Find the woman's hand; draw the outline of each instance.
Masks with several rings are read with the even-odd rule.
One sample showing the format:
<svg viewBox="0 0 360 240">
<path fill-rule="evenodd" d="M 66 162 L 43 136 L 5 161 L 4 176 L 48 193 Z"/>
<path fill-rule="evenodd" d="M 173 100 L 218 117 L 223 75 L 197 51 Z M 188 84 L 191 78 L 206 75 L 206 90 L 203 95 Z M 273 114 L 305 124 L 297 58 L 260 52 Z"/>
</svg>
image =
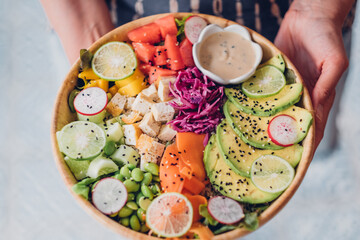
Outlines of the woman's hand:
<svg viewBox="0 0 360 240">
<path fill-rule="evenodd" d="M 348 60 L 342 39 L 342 25 L 345 17 L 352 5 L 353 1 L 345 1 L 331 0 L 326 2 L 315 0 L 300 0 L 294 2 L 285 16 L 275 41 L 275 45 L 289 57 L 299 71 L 311 95 L 312 101 L 315 111 L 316 135 L 315 142 L 317 147 L 323 136 L 327 118 L 335 97 L 335 88 L 341 76 L 348 67 Z"/>
</svg>

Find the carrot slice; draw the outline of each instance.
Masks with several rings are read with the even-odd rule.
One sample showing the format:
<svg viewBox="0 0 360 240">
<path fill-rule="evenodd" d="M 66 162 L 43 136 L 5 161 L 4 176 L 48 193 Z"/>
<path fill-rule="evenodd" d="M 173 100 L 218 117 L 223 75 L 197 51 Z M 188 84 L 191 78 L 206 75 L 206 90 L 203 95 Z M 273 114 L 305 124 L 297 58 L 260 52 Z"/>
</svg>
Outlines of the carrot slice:
<svg viewBox="0 0 360 240">
<path fill-rule="evenodd" d="M 190 132 L 178 132 L 176 138 L 176 142 L 178 150 L 182 153 L 182 159 L 186 165 L 190 166 L 192 173 L 196 177 L 202 182 L 205 180 L 206 174 L 203 161 L 203 155 L 204 147 L 203 142 L 206 135 L 204 134 L 197 134 Z"/>
<path fill-rule="evenodd" d="M 154 65 L 159 66 L 168 64 L 167 63 L 167 57 L 166 50 L 164 46 L 157 46 L 155 47 L 154 60 Z"/>
<path fill-rule="evenodd" d="M 180 53 L 183 61 L 185 65 L 185 66 L 190 67 L 196 66 L 195 65 L 193 58 L 192 51 L 192 43 L 186 38 L 181 42 L 180 47 Z"/>
<path fill-rule="evenodd" d="M 192 170 L 188 165 L 184 163 L 183 158 L 182 156 L 179 162 L 179 165 L 180 173 L 187 178 L 191 178 L 193 177 L 192 175 L 193 171 Z"/>
<path fill-rule="evenodd" d="M 205 240 L 209 240 L 213 238 L 214 236 L 214 235 L 211 230 L 207 227 L 200 223 L 196 223 L 194 224 L 193 224 L 189 231 L 190 232 L 194 233 L 198 235 L 199 239 Z"/>
<path fill-rule="evenodd" d="M 164 69 L 157 67 L 150 67 L 149 78 L 149 80 L 148 80 L 150 84 L 154 83 L 157 79 L 158 77 L 163 76 L 174 76 L 178 73 L 175 71 L 173 71 L 168 69 Z"/>
<path fill-rule="evenodd" d="M 194 223 L 200 220 L 202 217 L 199 213 L 199 206 L 202 204 L 207 204 L 207 200 L 204 196 L 198 195 L 192 195 L 184 193 L 183 193 L 188 199 L 191 203 L 193 208 L 193 223 Z"/>
<path fill-rule="evenodd" d="M 181 57 L 180 50 L 178 44 L 176 35 L 172 35 L 168 34 L 165 38 L 165 42 L 164 45 L 167 50 L 167 54 L 169 61 L 168 63 L 168 67 L 172 70 L 179 70 L 184 68 L 185 66 Z"/>
<path fill-rule="evenodd" d="M 128 38 L 133 42 L 137 42 L 150 43 L 152 44 L 160 42 L 161 38 L 161 35 L 160 28 L 157 24 L 153 23 L 151 23 L 135 29 L 129 32 L 128 33 Z"/>
<path fill-rule="evenodd" d="M 176 35 L 178 30 L 177 29 L 174 16 L 172 15 L 168 15 L 168 16 L 155 20 L 155 22 L 160 28 L 161 35 L 163 39 L 165 38 L 167 34 L 169 34 Z"/>
<path fill-rule="evenodd" d="M 151 45 L 153 44 L 145 43 L 141 43 L 133 42 L 132 44 L 136 55 L 139 60 L 145 63 L 151 63 L 153 60 L 154 55 L 155 51 L 155 46 Z"/>
<path fill-rule="evenodd" d="M 184 188 L 193 194 L 198 194 L 205 188 L 205 184 L 199 180 L 195 177 L 191 177 L 193 178 L 185 178 L 184 184 Z"/>
<path fill-rule="evenodd" d="M 178 162 L 179 160 L 178 152 L 176 144 L 170 144 L 166 149 L 161 161 L 160 166 L 159 174 L 162 190 L 165 192 L 181 192 L 183 188 L 184 184 L 184 178 L 180 175 Z"/>
</svg>

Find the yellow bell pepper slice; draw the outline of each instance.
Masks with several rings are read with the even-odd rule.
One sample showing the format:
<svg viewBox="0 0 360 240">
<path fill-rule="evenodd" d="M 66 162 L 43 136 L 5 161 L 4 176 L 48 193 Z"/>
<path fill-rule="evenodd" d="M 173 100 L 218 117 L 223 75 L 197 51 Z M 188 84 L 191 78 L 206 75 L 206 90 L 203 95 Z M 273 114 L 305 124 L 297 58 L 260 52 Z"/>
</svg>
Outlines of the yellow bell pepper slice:
<svg viewBox="0 0 360 240">
<path fill-rule="evenodd" d="M 108 81 L 103 79 L 99 79 L 98 81 L 97 79 L 98 85 L 98 87 L 102 89 L 106 92 L 108 92 L 109 88 L 109 83 Z"/>
<path fill-rule="evenodd" d="M 144 79 L 145 77 L 143 73 L 137 68 L 132 75 L 127 78 L 126 78 L 122 80 L 115 81 L 115 85 L 119 88 L 125 87 L 127 85 L 134 81 L 138 80 L 140 77 L 140 79 Z"/>
<path fill-rule="evenodd" d="M 89 68 L 78 74 L 78 77 L 83 79 L 90 80 L 99 79 L 99 76 L 96 75 L 91 68 Z"/>
<path fill-rule="evenodd" d="M 98 80 L 99 79 L 95 80 L 92 80 L 87 83 L 84 87 L 84 89 L 91 87 L 99 87 Z"/>
<path fill-rule="evenodd" d="M 113 86 L 109 88 L 108 92 L 112 94 L 113 97 L 118 91 L 120 89 L 115 85 L 113 85 Z"/>
<path fill-rule="evenodd" d="M 147 87 L 146 80 L 145 78 L 139 78 L 134 81 L 133 81 L 127 85 L 119 89 L 118 92 L 122 95 L 131 96 L 129 97 L 135 96 L 139 93 L 144 89 Z"/>
</svg>

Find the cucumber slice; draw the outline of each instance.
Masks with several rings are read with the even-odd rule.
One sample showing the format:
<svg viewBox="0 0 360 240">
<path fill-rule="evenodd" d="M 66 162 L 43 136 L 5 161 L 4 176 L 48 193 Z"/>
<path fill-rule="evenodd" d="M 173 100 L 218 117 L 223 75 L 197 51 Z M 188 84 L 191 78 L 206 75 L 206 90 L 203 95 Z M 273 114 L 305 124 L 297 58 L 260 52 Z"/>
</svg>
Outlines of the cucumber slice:
<svg viewBox="0 0 360 240">
<path fill-rule="evenodd" d="M 281 54 L 279 54 L 271 58 L 267 61 L 259 66 L 260 67 L 262 67 L 266 65 L 271 65 L 278 68 L 280 70 L 284 73 L 286 66 L 285 62 Z"/>
<path fill-rule="evenodd" d="M 111 160 L 105 157 L 101 156 L 100 156 L 93 160 L 92 160 L 87 171 L 87 176 L 91 177 L 92 178 L 96 178 L 102 175 L 108 174 L 114 172 L 118 170 L 118 166 Z"/>
<path fill-rule="evenodd" d="M 286 84 L 286 79 L 283 73 L 277 68 L 271 65 L 267 65 L 257 70 L 247 81 L 242 84 L 242 91 L 250 98 L 262 98 L 271 96 L 276 94 L 282 90 Z"/>
<path fill-rule="evenodd" d="M 123 183 L 119 180 L 114 178 L 109 177 L 100 180 L 95 186 L 92 192 L 92 201 L 96 208 L 106 215 L 111 215 L 118 212 L 122 209 L 125 204 L 127 200 L 127 192 L 126 188 Z"/>
<path fill-rule="evenodd" d="M 106 143 L 106 139 L 105 132 L 97 125 L 95 123 L 83 121 L 76 121 L 70 123 L 63 127 L 60 134 L 58 134 L 58 141 L 59 147 L 63 153 L 72 159 L 79 160 L 88 160 L 95 157 L 99 155 Z"/>
<path fill-rule="evenodd" d="M 134 164 L 132 165 L 137 166 L 140 160 L 140 156 L 138 152 L 133 148 L 129 146 L 124 145 L 120 145 L 116 151 L 111 155 L 111 159 L 119 165 Z"/>
<path fill-rule="evenodd" d="M 65 156 L 64 159 L 66 163 L 77 180 L 81 180 L 87 177 L 87 171 L 89 167 L 90 163 L 90 161 L 89 160 L 85 161 L 79 161 L 71 159 L 67 156 Z"/>
<path fill-rule="evenodd" d="M 87 121 L 92 122 L 98 124 L 102 123 L 104 119 L 106 114 L 106 110 L 103 110 L 103 111 L 95 115 L 89 116 L 78 113 L 77 114 L 78 120 L 81 121 Z"/>
<path fill-rule="evenodd" d="M 261 190 L 268 193 L 278 193 L 284 191 L 291 183 L 294 177 L 295 173 L 294 168 L 285 160 L 280 157 L 273 155 L 263 155 L 254 161 L 251 168 L 251 179 L 255 186 Z"/>
<path fill-rule="evenodd" d="M 114 123 L 107 124 L 107 128 L 106 133 L 107 141 L 110 141 L 119 142 L 120 140 L 124 135 L 123 136 L 123 131 L 121 126 L 120 123 L 116 122 Z"/>
</svg>

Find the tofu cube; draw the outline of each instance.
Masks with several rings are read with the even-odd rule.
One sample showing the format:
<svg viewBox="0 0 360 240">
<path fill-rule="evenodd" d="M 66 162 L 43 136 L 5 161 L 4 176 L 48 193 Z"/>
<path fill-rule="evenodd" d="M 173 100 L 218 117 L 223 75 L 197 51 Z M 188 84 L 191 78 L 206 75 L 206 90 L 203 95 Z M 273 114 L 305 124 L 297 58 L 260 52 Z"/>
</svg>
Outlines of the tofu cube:
<svg viewBox="0 0 360 240">
<path fill-rule="evenodd" d="M 124 123 L 129 124 L 130 124 L 140 121 L 142 119 L 142 115 L 138 112 L 134 111 L 129 111 L 121 115 L 121 119 Z"/>
<path fill-rule="evenodd" d="M 133 102 L 134 104 L 135 98 L 136 97 L 127 97 L 127 102 L 126 100 L 125 108 L 123 109 L 127 110 L 131 109 Z"/>
<path fill-rule="evenodd" d="M 168 104 L 163 102 L 159 103 L 156 103 L 152 106 L 151 111 L 153 115 L 155 120 L 158 121 L 166 122 L 172 120 L 174 116 L 175 112 L 174 108 Z"/>
<path fill-rule="evenodd" d="M 143 92 L 140 92 L 150 99 L 155 102 L 159 99 L 158 95 L 157 90 L 154 84 L 151 84 L 150 87 L 147 88 L 141 91 Z"/>
<path fill-rule="evenodd" d="M 144 116 L 147 113 L 151 111 L 151 108 L 154 103 L 153 101 L 144 95 L 145 94 L 140 93 L 136 98 L 133 104 L 132 105 L 131 109 L 138 112 L 142 115 Z"/>
<path fill-rule="evenodd" d="M 115 95 L 108 104 L 107 103 L 106 109 L 112 116 L 116 117 L 120 115 L 124 109 L 126 102 L 126 96 L 124 96 L 118 93 L 115 94 Z"/>
<path fill-rule="evenodd" d="M 156 141 L 155 139 L 146 134 L 141 134 L 138 141 L 137 142 L 136 147 L 139 151 L 140 153 L 144 153 L 148 152 L 151 147 L 153 142 Z"/>
<path fill-rule="evenodd" d="M 131 124 L 127 125 L 123 125 L 124 135 L 125 139 L 125 143 L 128 145 L 136 146 L 136 144 L 139 138 L 142 133 L 140 129 L 137 124 Z"/>
<path fill-rule="evenodd" d="M 157 164 L 159 160 L 162 156 L 165 148 L 165 145 L 160 143 L 155 140 L 153 142 L 152 140 L 151 146 L 147 152 L 142 152 L 141 154 L 140 167 L 143 171 L 145 165 L 150 162 L 155 163 Z"/>
<path fill-rule="evenodd" d="M 158 95 L 161 101 L 164 102 L 168 101 L 172 99 L 174 98 L 170 96 L 169 97 L 170 92 L 169 85 L 170 81 L 172 83 L 174 83 L 176 79 L 175 77 L 163 77 L 159 79 L 158 88 Z"/>
<path fill-rule="evenodd" d="M 155 121 L 155 120 L 151 112 L 150 112 L 146 114 L 145 115 L 139 124 L 139 128 L 145 133 L 152 137 L 156 137 L 159 132 L 161 124 L 160 123 L 160 122 Z"/>
<path fill-rule="evenodd" d="M 161 128 L 159 133 L 157 137 L 162 141 L 167 142 L 165 141 L 170 141 L 176 136 L 177 132 L 170 127 L 170 125 L 166 124 L 164 124 Z"/>
</svg>

